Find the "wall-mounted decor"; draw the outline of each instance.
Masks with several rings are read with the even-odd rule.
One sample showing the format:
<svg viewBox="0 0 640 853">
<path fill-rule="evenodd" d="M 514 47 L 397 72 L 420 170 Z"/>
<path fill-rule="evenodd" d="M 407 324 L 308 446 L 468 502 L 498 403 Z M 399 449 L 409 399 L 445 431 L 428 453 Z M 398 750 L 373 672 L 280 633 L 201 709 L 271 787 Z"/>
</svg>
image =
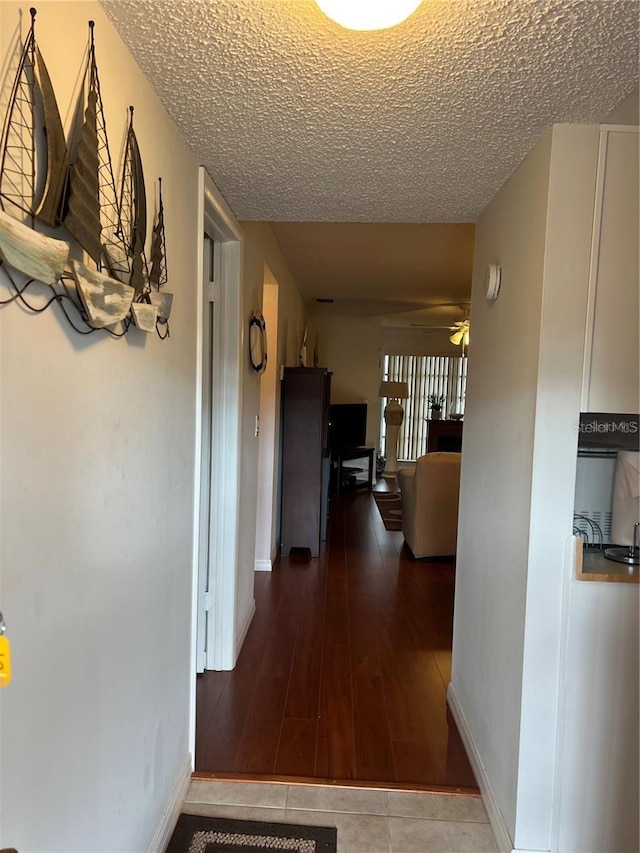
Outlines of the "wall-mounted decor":
<svg viewBox="0 0 640 853">
<path fill-rule="evenodd" d="M 501 278 L 501 267 L 497 264 L 488 264 L 485 276 L 484 289 L 485 298 L 488 302 L 495 301 L 498 297 L 500 292 Z"/>
<path fill-rule="evenodd" d="M 93 270 L 73 259 L 71 263 L 76 285 L 91 324 L 94 328 L 104 328 L 124 320 L 131 309 L 134 295 L 133 288 L 96 270 Z"/>
<path fill-rule="evenodd" d="M 254 309 L 249 322 L 249 351 L 250 363 L 253 370 L 259 374 L 265 373 L 267 364 L 267 353 L 266 326 L 263 315 L 258 311 Z"/>
<path fill-rule="evenodd" d="M 5 213 L 0 211 L 0 253 L 6 262 L 31 278 L 52 286 L 56 284 L 63 274 L 69 259 L 70 248 L 67 242 L 47 237 L 25 226 Z"/>
<path fill-rule="evenodd" d="M 46 65 L 36 42 L 35 31 L 36 10 L 32 7 L 30 28 L 22 49 L 8 104 L 0 145 L 0 204 L 12 215 L 28 214 L 32 225 L 35 217 L 49 225 L 59 225 L 59 210 L 68 168 L 68 158 L 66 142 L 57 102 Z M 41 118 L 36 109 L 36 98 L 43 105 Z M 44 146 L 37 147 L 37 139 L 44 139 Z M 44 133 L 39 135 L 40 120 Z"/>
<path fill-rule="evenodd" d="M 149 296 L 151 304 L 157 307 L 158 333 L 161 334 L 160 326 L 166 327 L 166 336 L 169 332 L 168 322 L 171 312 L 174 294 L 161 290 L 168 282 L 166 254 L 166 243 L 164 225 L 164 210 L 162 194 L 162 179 L 158 177 L 158 210 L 156 219 L 153 229 L 153 235 L 151 247 L 151 269 L 149 274 L 150 288 Z"/>
<path fill-rule="evenodd" d="M 168 322 L 174 295 L 159 291 L 167 282 L 166 248 L 161 180 L 151 248 L 151 271 L 146 261 L 147 206 L 141 155 L 133 127 L 133 107 L 129 108 L 126 149 L 123 161 L 119 193 L 116 187 L 98 75 L 93 21 L 89 22 L 89 45 L 80 93 L 81 103 L 75 114 L 83 116 L 68 150 L 51 80 L 35 39 L 36 10 L 32 8 L 30 29 L 22 49 L 0 141 L 0 260 L 11 294 L 0 305 L 18 300 L 29 310 L 38 314 L 56 302 L 75 330 L 86 335 L 100 329 L 121 338 L 132 325 L 145 332 L 156 330 L 162 340 L 169 336 Z M 97 266 L 95 270 L 71 256 L 70 242 L 51 238 L 35 231 L 36 220 L 64 229 Z M 41 306 L 28 299 L 29 288 L 38 281 L 50 287 L 53 295 Z M 27 278 L 20 283 L 16 273 Z M 75 152 L 71 161 L 67 150 Z"/>
</svg>

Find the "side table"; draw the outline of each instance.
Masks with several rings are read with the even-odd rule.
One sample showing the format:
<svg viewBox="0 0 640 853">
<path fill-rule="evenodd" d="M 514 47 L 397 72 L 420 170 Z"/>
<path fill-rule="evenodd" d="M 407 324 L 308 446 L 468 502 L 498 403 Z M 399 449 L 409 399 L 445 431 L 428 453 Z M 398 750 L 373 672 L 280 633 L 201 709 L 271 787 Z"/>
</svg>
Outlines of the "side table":
<svg viewBox="0 0 640 853">
<path fill-rule="evenodd" d="M 375 447 L 356 447 L 337 450 L 333 452 L 331 463 L 331 494 L 335 495 L 361 488 L 371 489 L 373 484 L 374 462 Z"/>
</svg>

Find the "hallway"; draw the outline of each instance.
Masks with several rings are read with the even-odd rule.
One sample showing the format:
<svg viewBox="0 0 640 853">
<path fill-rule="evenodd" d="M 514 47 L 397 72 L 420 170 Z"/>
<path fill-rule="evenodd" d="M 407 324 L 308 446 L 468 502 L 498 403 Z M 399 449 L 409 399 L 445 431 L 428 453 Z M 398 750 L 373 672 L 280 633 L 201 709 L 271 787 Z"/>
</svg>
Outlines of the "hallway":
<svg viewBox="0 0 640 853">
<path fill-rule="evenodd" d="M 454 788 L 478 791 L 453 721 L 446 709 L 446 687 L 450 678 L 451 642 L 455 567 L 452 562 L 415 562 L 403 545 L 402 533 L 386 531 L 371 494 L 360 491 L 331 500 L 328 538 L 317 561 L 295 556 L 278 559 L 273 572 L 255 574 L 256 613 L 235 669 L 230 672 L 207 672 L 197 680 L 196 773 L 244 777 L 365 782 L 377 786 L 429 789 Z"/>
</svg>

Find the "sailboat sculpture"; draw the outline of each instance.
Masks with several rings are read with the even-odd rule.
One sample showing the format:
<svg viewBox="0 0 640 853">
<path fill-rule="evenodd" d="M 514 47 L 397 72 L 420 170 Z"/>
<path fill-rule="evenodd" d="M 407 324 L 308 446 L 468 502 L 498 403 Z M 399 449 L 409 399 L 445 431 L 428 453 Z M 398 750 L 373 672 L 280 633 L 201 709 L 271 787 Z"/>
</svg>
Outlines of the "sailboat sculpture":
<svg viewBox="0 0 640 853">
<path fill-rule="evenodd" d="M 120 233 L 127 248 L 131 264 L 131 272 L 129 282 L 135 291 L 135 299 L 131 307 L 131 312 L 135 325 L 143 331 L 149 332 L 154 330 L 158 312 L 158 308 L 149 301 L 149 275 L 145 249 L 147 226 L 147 207 L 145 183 L 141 157 L 133 124 L 134 107 L 130 106 L 129 122 L 123 163 L 119 210 Z"/>
<path fill-rule="evenodd" d="M 30 8 L 31 24 L 21 52 L 0 140 L 0 230 L 0 253 L 4 261 L 29 277 L 51 285 L 57 283 L 65 268 L 69 254 L 69 245 L 64 241 L 52 239 L 32 230 L 36 218 L 51 226 L 59 224 L 61 202 L 68 166 L 68 155 L 64 132 L 54 92 L 46 65 L 36 42 L 35 33 L 36 9 Z M 31 228 L 21 221 L 25 215 L 31 219 Z M 45 145 L 44 151 L 39 143 L 40 132 Z M 39 127 L 41 114 L 44 127 Z"/>
<path fill-rule="evenodd" d="M 95 54 L 94 21 L 89 21 L 90 41 L 85 78 L 86 106 L 78 143 L 69 171 L 67 212 L 64 217 L 64 225 L 96 264 L 97 270 L 92 270 L 80 262 L 72 261 L 72 268 L 76 286 L 91 325 L 99 329 L 111 325 L 127 318 L 134 296 L 134 289 L 122 280 L 129 275 L 129 266 L 124 246 L 118 236 L 118 218 L 115 183 L 108 143 Z"/>
<path fill-rule="evenodd" d="M 157 307 L 158 320 L 165 324 L 168 320 L 172 309 L 173 294 L 159 289 L 168 282 L 168 276 L 166 260 L 166 245 L 164 225 L 164 210 L 162 194 L 162 179 L 158 178 L 159 190 L 159 199 L 157 216 L 153 231 L 151 250 L 151 267 L 149 278 L 151 289 L 149 296 L 152 305 Z"/>
</svg>

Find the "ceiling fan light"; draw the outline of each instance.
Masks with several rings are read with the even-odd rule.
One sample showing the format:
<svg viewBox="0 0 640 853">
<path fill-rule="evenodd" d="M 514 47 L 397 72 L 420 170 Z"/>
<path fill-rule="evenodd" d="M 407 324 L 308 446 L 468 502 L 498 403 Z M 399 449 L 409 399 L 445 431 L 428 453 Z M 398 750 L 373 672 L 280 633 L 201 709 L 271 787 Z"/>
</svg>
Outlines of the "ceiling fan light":
<svg viewBox="0 0 640 853">
<path fill-rule="evenodd" d="M 449 340 L 456 346 L 460 345 L 463 339 L 465 334 L 463 330 L 459 329 L 450 336 Z"/>
<path fill-rule="evenodd" d="M 332 20 L 345 28 L 359 31 L 386 29 L 397 25 L 410 16 L 417 8 L 423 0 L 316 0 L 317 4 L 323 13 Z"/>
</svg>

